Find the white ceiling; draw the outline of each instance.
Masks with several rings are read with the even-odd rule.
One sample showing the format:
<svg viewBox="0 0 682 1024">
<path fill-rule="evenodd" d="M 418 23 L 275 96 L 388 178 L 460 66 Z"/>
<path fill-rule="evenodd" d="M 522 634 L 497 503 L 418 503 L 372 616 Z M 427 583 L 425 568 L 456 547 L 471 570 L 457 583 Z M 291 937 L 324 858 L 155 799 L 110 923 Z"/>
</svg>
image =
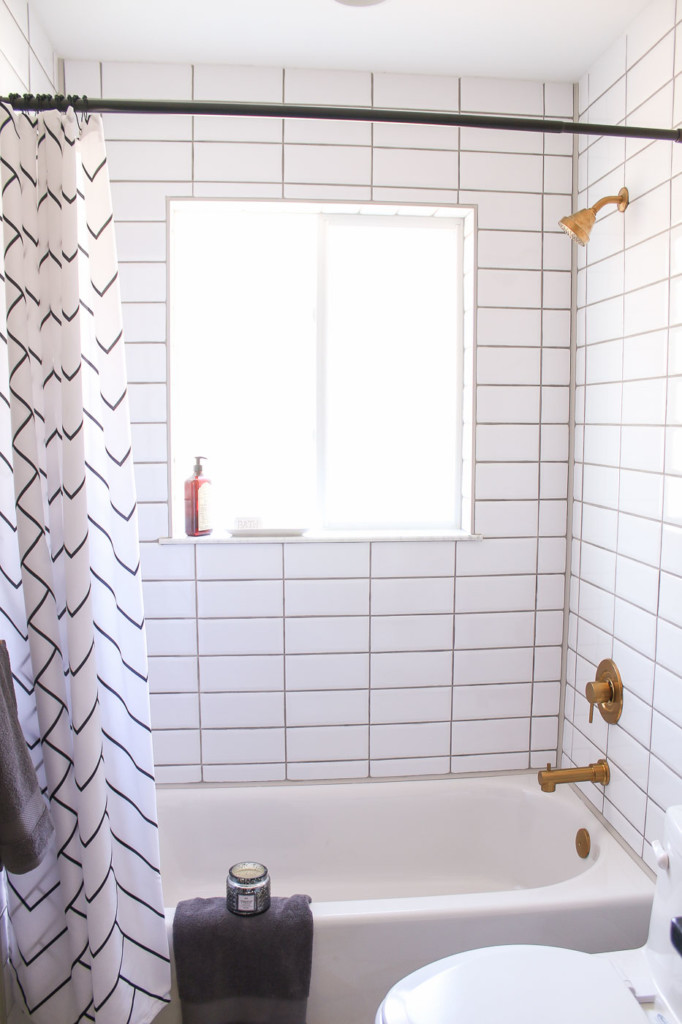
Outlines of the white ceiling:
<svg viewBox="0 0 682 1024">
<path fill-rule="evenodd" d="M 329 0 L 36 0 L 31 0 L 59 55 L 67 58 L 165 62 L 224 63 L 245 65 L 358 69 L 378 71 L 523 78 L 556 81 L 578 81 L 594 60 L 616 40 L 650 0 L 390 0 L 367 7 L 348 6 Z"/>
</svg>

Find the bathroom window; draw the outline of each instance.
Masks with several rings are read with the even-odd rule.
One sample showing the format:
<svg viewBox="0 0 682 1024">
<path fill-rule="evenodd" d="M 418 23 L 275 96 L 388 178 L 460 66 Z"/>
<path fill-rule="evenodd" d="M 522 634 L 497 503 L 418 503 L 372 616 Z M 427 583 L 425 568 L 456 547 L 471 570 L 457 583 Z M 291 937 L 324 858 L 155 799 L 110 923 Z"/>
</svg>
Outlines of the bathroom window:
<svg viewBox="0 0 682 1024">
<path fill-rule="evenodd" d="M 205 472 L 213 481 L 215 531 L 248 525 L 269 529 L 340 531 L 452 530 L 461 526 L 465 268 L 465 241 L 472 212 L 455 208 L 407 207 L 180 200 L 170 202 L 170 403 L 174 533 L 183 534 L 183 480 L 190 475 L 195 455 L 206 457 Z"/>
</svg>

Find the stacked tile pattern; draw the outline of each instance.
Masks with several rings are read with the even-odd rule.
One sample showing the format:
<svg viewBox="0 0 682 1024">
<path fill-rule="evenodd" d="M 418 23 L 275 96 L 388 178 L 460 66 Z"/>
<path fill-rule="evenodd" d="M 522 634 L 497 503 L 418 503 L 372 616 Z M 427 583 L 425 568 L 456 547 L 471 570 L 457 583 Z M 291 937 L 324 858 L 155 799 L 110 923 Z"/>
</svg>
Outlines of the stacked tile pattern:
<svg viewBox="0 0 682 1024">
<path fill-rule="evenodd" d="M 586 786 L 587 795 L 636 852 L 652 862 L 649 842 L 661 835 L 663 811 L 670 805 L 682 803 L 682 408 L 682 314 L 681 295 L 682 152 L 678 146 L 629 140 L 581 138 L 578 173 L 579 208 L 628 186 L 631 202 L 624 215 L 606 206 L 580 259 L 578 273 L 574 508 L 563 761 L 583 764 L 607 755 L 613 776 L 606 790 Z M 681 124 L 682 5 L 671 0 L 656 0 L 590 70 L 580 84 L 580 116 L 588 121 L 671 127 Z M 584 687 L 602 658 L 613 657 L 620 670 L 625 688 L 623 716 L 616 725 L 607 726 L 598 714 L 590 725 Z"/>
<path fill-rule="evenodd" d="M 162 783 L 351 778 L 524 768 L 556 759 L 566 550 L 571 280 L 571 251 L 556 222 L 571 204 L 572 139 L 460 129 L 269 119 L 118 115 L 105 118 L 118 238 L 142 535 L 157 765 Z M 166 200 L 168 196 L 277 198 L 473 204 L 478 208 L 475 515 L 482 542 L 240 543 L 158 544 L 169 532 L 166 315 Z M 66 91 L 96 96 L 279 101 L 474 111 L 570 118 L 574 109 L 572 85 L 294 69 L 66 62 Z"/>
</svg>

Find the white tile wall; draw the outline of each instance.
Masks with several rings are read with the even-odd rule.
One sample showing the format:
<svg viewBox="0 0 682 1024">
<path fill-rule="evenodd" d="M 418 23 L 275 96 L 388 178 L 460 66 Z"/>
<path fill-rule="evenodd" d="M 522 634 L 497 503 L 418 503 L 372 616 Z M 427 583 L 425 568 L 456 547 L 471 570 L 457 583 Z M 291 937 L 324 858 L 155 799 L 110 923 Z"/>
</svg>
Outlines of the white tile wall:
<svg viewBox="0 0 682 1024">
<path fill-rule="evenodd" d="M 576 406 L 576 500 L 574 518 L 574 553 L 570 586 L 575 619 L 569 628 L 568 671 L 563 757 L 566 762 L 607 755 L 613 771 L 611 784 L 592 798 L 635 851 L 650 860 L 649 842 L 658 835 L 664 808 L 680 799 L 682 733 L 678 707 L 682 684 L 679 635 L 682 555 L 674 533 L 662 544 L 666 520 L 676 521 L 676 486 L 680 474 L 674 425 L 681 368 L 676 354 L 680 311 L 672 295 L 678 270 L 673 210 L 681 181 L 675 153 L 657 144 L 606 144 L 604 140 L 581 139 L 580 196 L 589 202 L 627 183 L 633 201 L 624 215 L 612 214 L 595 226 L 594 239 L 580 256 L 577 321 L 585 323 L 585 331 L 578 330 L 577 372 L 579 385 Z M 671 0 L 654 0 L 581 81 L 580 107 L 583 118 L 673 125 L 671 97 L 681 50 L 674 31 L 679 5 Z M 611 656 L 617 661 L 625 685 L 625 705 L 620 722 L 607 727 L 600 719 L 588 725 L 583 689 L 600 659 Z"/>
<path fill-rule="evenodd" d="M 119 117 L 107 120 L 130 374 L 157 756 L 162 781 L 229 781 L 349 777 L 523 768 L 535 764 L 536 752 L 556 745 L 560 698 L 561 632 L 568 467 L 570 304 L 570 250 L 555 222 L 571 205 L 571 141 L 534 135 L 404 126 L 334 125 L 247 119 Z M 479 238 L 475 526 L 488 536 L 484 542 L 157 544 L 168 531 L 165 316 L 165 197 L 190 195 L 343 198 L 472 204 L 478 206 Z M 571 117 L 573 102 L 571 85 L 341 71 L 173 65 L 128 65 L 66 60 L 66 91 L 109 94 L 362 104 Z M 532 702 L 540 718 L 531 737 Z"/>
</svg>

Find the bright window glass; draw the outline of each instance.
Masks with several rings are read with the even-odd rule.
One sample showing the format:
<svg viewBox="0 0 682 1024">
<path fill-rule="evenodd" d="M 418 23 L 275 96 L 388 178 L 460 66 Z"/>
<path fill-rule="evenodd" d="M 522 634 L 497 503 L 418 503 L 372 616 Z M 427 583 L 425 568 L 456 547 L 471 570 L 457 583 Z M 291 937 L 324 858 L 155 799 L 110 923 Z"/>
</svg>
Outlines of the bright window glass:
<svg viewBox="0 0 682 1024">
<path fill-rule="evenodd" d="M 319 208 L 312 204 L 194 201 L 172 201 L 170 213 L 170 347 L 171 435 L 174 533 L 183 534 L 182 485 L 197 455 L 206 456 L 205 472 L 214 480 L 214 528 L 229 529 L 237 519 L 259 519 L 264 527 L 339 530 L 448 529 L 458 527 L 461 450 L 462 220 L 456 211 L 432 208 L 354 207 Z"/>
</svg>

